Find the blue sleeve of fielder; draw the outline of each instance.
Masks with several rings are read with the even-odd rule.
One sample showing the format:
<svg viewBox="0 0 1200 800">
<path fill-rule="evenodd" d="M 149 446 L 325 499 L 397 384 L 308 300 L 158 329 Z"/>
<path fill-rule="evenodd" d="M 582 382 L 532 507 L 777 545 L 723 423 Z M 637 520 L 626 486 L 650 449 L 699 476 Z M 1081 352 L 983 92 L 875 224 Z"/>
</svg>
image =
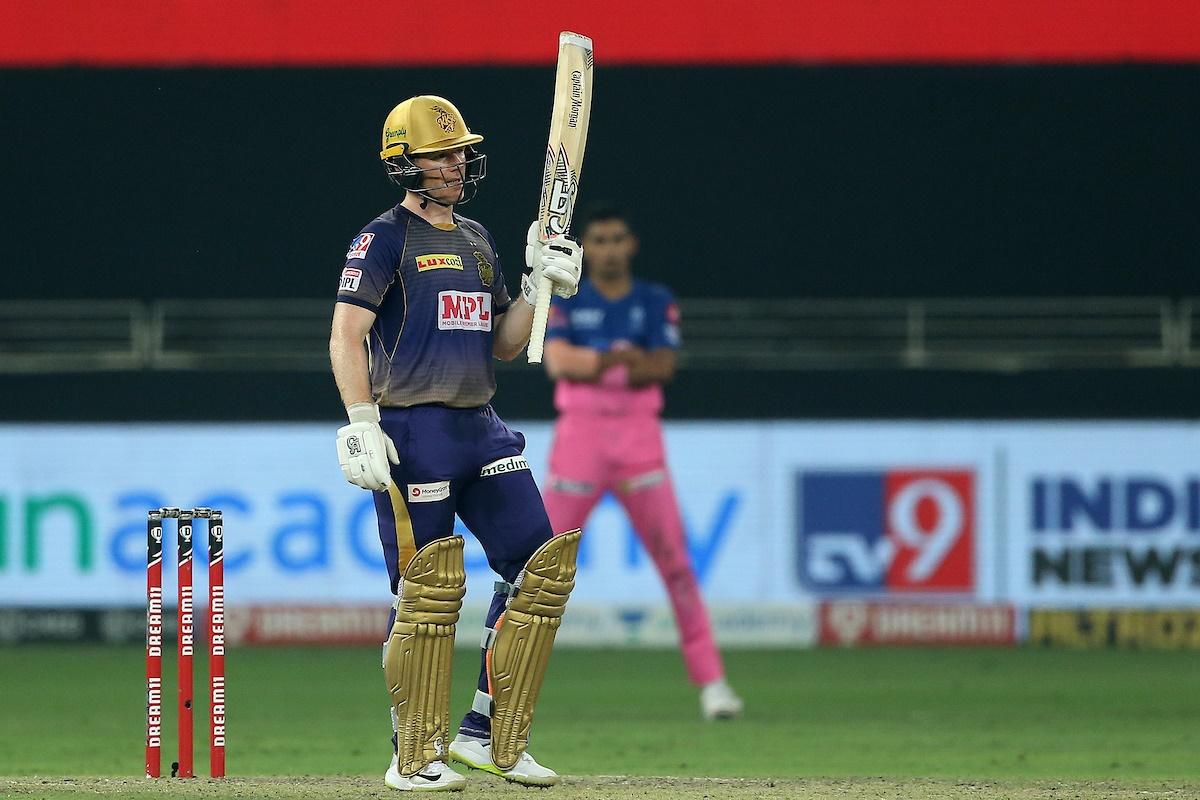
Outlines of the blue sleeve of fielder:
<svg viewBox="0 0 1200 800">
<path fill-rule="evenodd" d="M 647 310 L 646 335 L 646 349 L 651 350 L 665 348 L 678 349 L 681 345 L 679 306 L 672 293 L 665 287 L 656 285 L 651 288 L 649 300 L 646 304 Z"/>
</svg>

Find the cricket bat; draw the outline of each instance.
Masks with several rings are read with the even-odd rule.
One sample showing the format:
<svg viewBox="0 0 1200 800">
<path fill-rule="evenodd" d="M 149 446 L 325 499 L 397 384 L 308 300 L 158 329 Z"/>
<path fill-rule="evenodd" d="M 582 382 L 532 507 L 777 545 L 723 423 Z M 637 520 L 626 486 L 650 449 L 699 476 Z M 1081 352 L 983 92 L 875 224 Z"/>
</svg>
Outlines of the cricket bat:
<svg viewBox="0 0 1200 800">
<path fill-rule="evenodd" d="M 550 131 L 546 154 L 538 216 L 540 237 L 544 242 L 551 236 L 568 234 L 574 211 L 590 116 L 593 64 L 593 46 L 590 37 L 563 31 L 560 35 L 553 107 Z M 550 279 L 542 278 L 538 290 L 528 351 L 528 363 L 541 363 L 552 290 Z"/>
</svg>

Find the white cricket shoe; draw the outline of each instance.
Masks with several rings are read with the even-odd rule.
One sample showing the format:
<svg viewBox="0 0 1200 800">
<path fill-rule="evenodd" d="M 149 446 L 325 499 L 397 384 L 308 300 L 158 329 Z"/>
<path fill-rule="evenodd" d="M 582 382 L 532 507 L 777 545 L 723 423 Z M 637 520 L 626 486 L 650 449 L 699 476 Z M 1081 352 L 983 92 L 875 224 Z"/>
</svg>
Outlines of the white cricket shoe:
<svg viewBox="0 0 1200 800">
<path fill-rule="evenodd" d="M 734 692 L 723 678 L 707 684 L 702 687 L 700 695 L 701 706 L 703 717 L 708 720 L 732 719 L 741 715 L 744 705 L 742 700 Z"/>
<path fill-rule="evenodd" d="M 466 778 L 452 769 L 446 763 L 439 761 L 432 762 L 413 776 L 403 776 L 398 771 L 398 757 L 394 754 L 385 776 L 385 782 L 388 787 L 403 791 L 462 791 L 467 782 Z"/>
<path fill-rule="evenodd" d="M 460 734 L 452 742 L 450 748 L 451 759 L 472 768 L 489 772 L 519 784 L 537 786 L 548 786 L 558 784 L 561 779 L 556 772 L 539 764 L 529 753 L 523 753 L 517 763 L 511 770 L 503 771 L 493 763 L 490 752 L 491 744 L 487 741 Z"/>
</svg>

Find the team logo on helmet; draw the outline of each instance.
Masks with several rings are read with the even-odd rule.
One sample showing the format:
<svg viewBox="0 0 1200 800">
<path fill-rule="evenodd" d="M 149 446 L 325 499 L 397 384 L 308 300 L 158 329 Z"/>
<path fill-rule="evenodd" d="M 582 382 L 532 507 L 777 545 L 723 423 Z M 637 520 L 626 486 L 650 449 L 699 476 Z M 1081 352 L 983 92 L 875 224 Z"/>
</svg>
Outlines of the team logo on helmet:
<svg viewBox="0 0 1200 800">
<path fill-rule="evenodd" d="M 489 288 L 493 285 L 494 277 L 494 270 L 492 265 L 481 252 L 476 251 L 473 253 L 477 260 L 477 265 L 479 276 L 484 286 Z"/>
<path fill-rule="evenodd" d="M 435 121 L 442 130 L 447 133 L 453 133 L 456 127 L 456 120 L 454 115 L 449 111 L 439 105 L 435 105 L 431 108 L 437 115 Z"/>
</svg>

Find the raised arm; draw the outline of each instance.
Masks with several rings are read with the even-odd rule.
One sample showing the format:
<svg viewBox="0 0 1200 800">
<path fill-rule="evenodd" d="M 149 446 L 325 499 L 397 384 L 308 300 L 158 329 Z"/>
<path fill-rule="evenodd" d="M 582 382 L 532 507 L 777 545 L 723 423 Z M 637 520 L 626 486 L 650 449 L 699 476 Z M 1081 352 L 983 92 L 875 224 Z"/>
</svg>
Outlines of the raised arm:
<svg viewBox="0 0 1200 800">
<path fill-rule="evenodd" d="M 583 249 L 577 242 L 566 237 L 557 237 L 545 243 L 539 239 L 537 220 L 528 227 L 525 252 L 526 269 L 522 277 L 520 294 L 505 313 L 498 316 L 493 345 L 493 356 L 502 360 L 512 360 L 523 350 L 529 341 L 537 290 L 543 275 L 551 280 L 556 295 L 567 299 L 577 292 L 582 267 Z"/>
<path fill-rule="evenodd" d="M 523 297 L 518 297 L 510 306 L 507 311 L 497 317 L 493 345 L 493 355 L 498 359 L 508 361 L 519 355 L 529 341 L 534 309 Z"/>
</svg>

